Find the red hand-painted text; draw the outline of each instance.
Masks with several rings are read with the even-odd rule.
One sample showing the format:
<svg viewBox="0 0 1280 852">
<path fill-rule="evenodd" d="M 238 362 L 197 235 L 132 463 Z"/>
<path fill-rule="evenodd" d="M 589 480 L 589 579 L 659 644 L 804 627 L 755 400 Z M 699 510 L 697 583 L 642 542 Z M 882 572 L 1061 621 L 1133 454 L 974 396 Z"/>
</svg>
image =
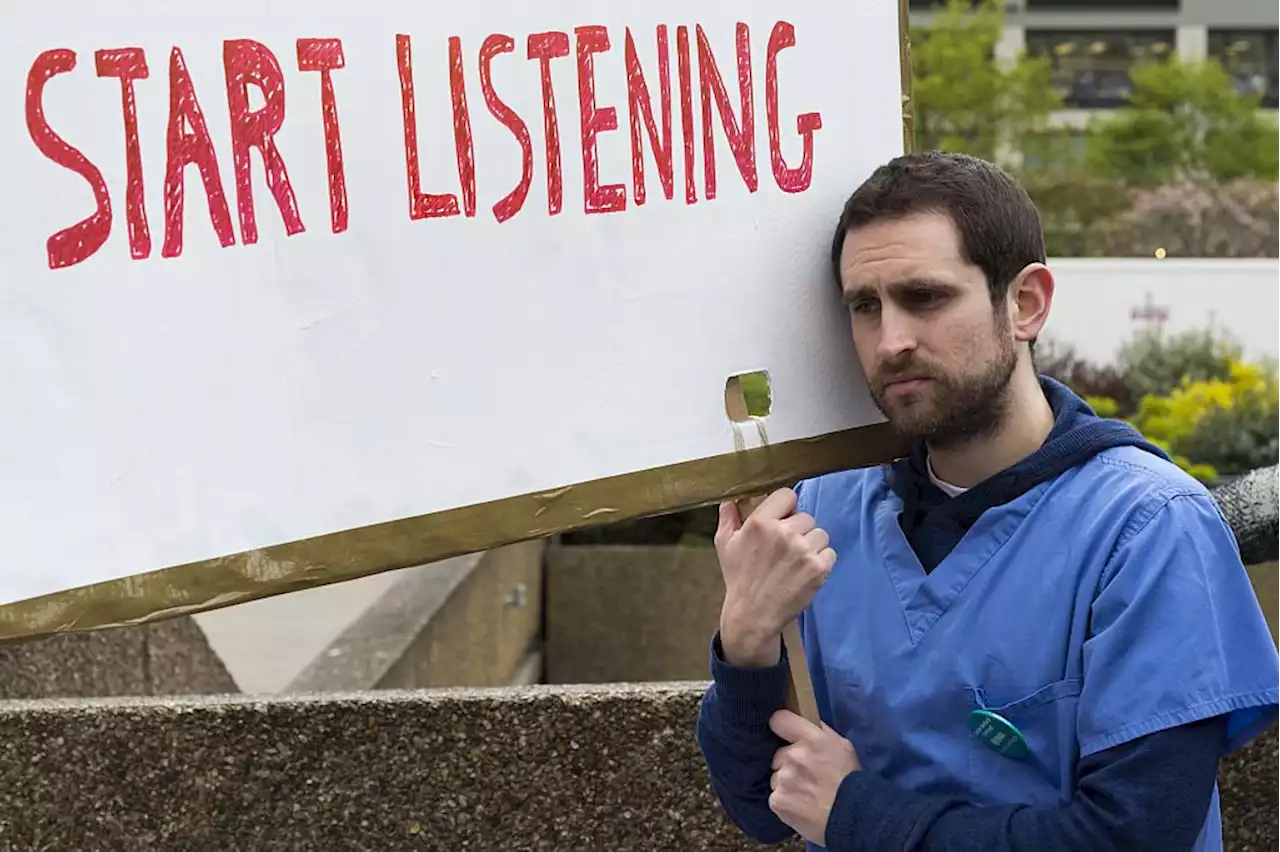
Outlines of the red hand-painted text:
<svg viewBox="0 0 1280 852">
<path fill-rule="evenodd" d="M 631 28 L 619 33 L 598 25 L 530 34 L 521 41 L 502 32 L 490 35 L 470 51 L 457 35 L 444 40 L 457 184 L 453 190 L 425 188 L 419 146 L 436 142 L 420 138 L 416 108 L 414 36 L 397 33 L 393 46 L 398 75 L 408 217 L 413 220 L 477 215 L 477 159 L 468 86 L 470 73 L 476 73 L 485 108 L 515 138 L 521 159 L 520 179 L 488 208 L 497 223 L 507 222 L 523 210 L 539 165 L 545 176 L 547 214 L 554 217 L 563 211 L 565 190 L 562 158 L 571 144 L 582 160 L 582 209 L 585 214 L 617 213 L 647 203 L 646 144 L 664 197 L 672 201 L 675 192 L 673 110 L 677 110 L 686 205 L 698 203 L 696 147 L 701 146 L 702 192 L 707 200 L 715 199 L 725 174 L 716 159 L 716 134 L 724 134 L 733 166 L 748 192 L 759 191 L 755 102 L 757 73 L 750 26 L 739 22 L 733 30 L 733 56 L 717 56 L 702 25 L 675 27 L 675 80 L 671 72 L 671 35 L 665 24 L 653 32 L 657 68 L 645 69 Z M 251 149 L 257 149 L 272 207 L 288 237 L 306 232 L 293 181 L 320 178 L 292 173 L 275 138 L 286 121 L 286 70 L 269 46 L 247 38 L 223 43 L 222 64 L 229 127 L 236 216 L 234 221 L 216 150 L 182 50 L 174 45 L 167 62 L 168 116 L 164 150 L 162 258 L 182 255 L 188 166 L 195 166 L 213 232 L 223 247 L 235 245 L 237 220 L 242 244 L 257 243 L 264 199 L 254 199 Z M 91 188 L 97 209 L 46 239 L 49 268 L 58 269 L 84 262 L 104 247 L 114 224 L 112 197 L 100 168 L 49 125 L 44 108 L 46 92 L 54 78 L 77 69 L 76 52 L 60 47 L 40 53 L 29 68 L 25 102 L 26 122 L 32 141 L 44 157 L 80 176 Z M 94 55 L 95 74 L 119 80 L 125 164 L 124 211 L 130 258 L 149 258 L 153 246 L 144 192 L 144 146 L 139 138 L 137 90 L 151 84 L 147 55 L 140 47 L 98 49 Z M 314 72 L 319 87 L 331 233 L 343 233 L 349 228 L 348 196 L 335 74 L 348 66 L 340 38 L 299 38 L 293 46 L 297 73 Z M 778 189 L 788 194 L 806 191 L 813 178 L 816 132 L 823 127 L 819 112 L 805 112 L 794 118 L 803 151 L 796 166 L 784 160 L 782 119 L 779 113 L 779 54 L 797 44 L 794 26 L 781 20 L 771 26 L 763 56 L 764 115 L 770 172 Z M 494 86 L 494 66 L 521 61 L 536 67 L 542 101 L 542 119 L 520 115 Z M 570 61 L 576 73 L 578 127 L 565 142 L 556 105 L 553 63 Z M 614 131 L 628 134 L 631 154 L 630 184 L 606 179 L 598 139 Z M 616 50 L 626 85 L 625 103 L 600 103 L 596 84 L 610 53 Z M 530 125 L 542 129 L 540 164 Z M 250 108 L 250 87 L 258 90 L 262 107 Z"/>
</svg>

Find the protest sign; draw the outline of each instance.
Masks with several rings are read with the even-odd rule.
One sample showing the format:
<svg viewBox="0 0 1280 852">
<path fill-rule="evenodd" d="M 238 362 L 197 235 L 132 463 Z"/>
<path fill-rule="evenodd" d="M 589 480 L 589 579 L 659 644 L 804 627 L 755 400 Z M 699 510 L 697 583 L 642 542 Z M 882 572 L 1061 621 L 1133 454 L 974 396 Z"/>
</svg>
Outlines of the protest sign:
<svg viewBox="0 0 1280 852">
<path fill-rule="evenodd" d="M 0 178 L 5 204 L 0 239 L 0 539 L 0 639 L 94 628 L 188 613 L 595 524 L 666 512 L 770 487 L 833 468 L 878 462 L 894 451 L 858 369 L 827 258 L 834 222 L 849 191 L 904 146 L 903 7 L 897 2 L 591 3 L 225 2 L 197 4 L 14 0 L 0 14 Z M 722 396 L 728 376 L 766 370 L 773 391 L 767 439 L 737 452 Z"/>
</svg>

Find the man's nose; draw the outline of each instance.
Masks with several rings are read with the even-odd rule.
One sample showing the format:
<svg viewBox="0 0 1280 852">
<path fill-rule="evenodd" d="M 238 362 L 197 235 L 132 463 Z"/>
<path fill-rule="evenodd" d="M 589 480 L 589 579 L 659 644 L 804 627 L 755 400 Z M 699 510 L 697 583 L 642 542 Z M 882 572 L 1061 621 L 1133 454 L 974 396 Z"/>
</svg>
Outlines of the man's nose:
<svg viewBox="0 0 1280 852">
<path fill-rule="evenodd" d="M 882 360 L 893 360 L 916 348 L 916 337 L 914 325 L 910 318 L 902 312 L 887 307 L 882 309 L 878 353 Z"/>
</svg>

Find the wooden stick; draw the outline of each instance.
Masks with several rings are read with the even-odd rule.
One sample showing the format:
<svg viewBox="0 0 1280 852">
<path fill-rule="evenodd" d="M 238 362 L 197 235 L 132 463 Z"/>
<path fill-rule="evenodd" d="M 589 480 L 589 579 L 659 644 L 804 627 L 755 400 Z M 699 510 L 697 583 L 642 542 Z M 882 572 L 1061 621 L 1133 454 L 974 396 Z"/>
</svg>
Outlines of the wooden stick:
<svg viewBox="0 0 1280 852">
<path fill-rule="evenodd" d="M 820 726 L 821 722 L 798 621 L 793 619 L 783 629 L 782 642 L 785 649 L 789 668 L 787 708 L 815 725 Z M 739 423 L 751 420 L 741 384 L 736 378 L 731 378 L 726 385 L 725 400 L 726 410 L 732 422 Z M 737 500 L 741 520 L 745 521 L 764 498 L 763 496 L 751 496 Z"/>
<path fill-rule="evenodd" d="M 787 708 L 815 725 L 821 725 L 820 716 L 804 649 L 798 620 L 793 619 L 783 628 L 782 641 L 788 660 L 789 675 L 788 682 Z M 743 521 L 762 502 L 763 497 L 754 496 L 738 500 L 737 504 Z"/>
</svg>

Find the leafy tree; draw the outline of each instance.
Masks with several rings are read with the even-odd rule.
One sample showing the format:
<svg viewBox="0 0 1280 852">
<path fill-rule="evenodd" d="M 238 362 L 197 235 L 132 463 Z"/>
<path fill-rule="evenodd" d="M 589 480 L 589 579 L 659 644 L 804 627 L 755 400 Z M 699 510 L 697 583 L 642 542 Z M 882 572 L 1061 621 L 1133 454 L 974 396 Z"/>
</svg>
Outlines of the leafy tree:
<svg viewBox="0 0 1280 852">
<path fill-rule="evenodd" d="M 1216 61 L 1184 62 L 1175 56 L 1164 60 L 1140 64 L 1129 72 L 1133 87 L 1129 106 L 1108 117 L 1097 119 L 1090 129 L 1086 152 L 1087 167 L 1095 174 L 1139 186 L 1154 186 L 1182 178 L 1223 182 L 1249 176 L 1274 181 L 1278 173 L 1278 134 L 1276 121 L 1259 113 L 1260 95 L 1239 93 L 1230 77 Z"/>
<path fill-rule="evenodd" d="M 1189 63 L 1174 57 L 1139 65 L 1130 72 L 1133 86 L 1130 105 L 1092 122 L 1077 155 L 1071 130 L 1045 131 L 1032 138 L 1028 153 L 1037 165 L 1020 176 L 1042 213 L 1049 251 L 1056 256 L 1149 256 L 1160 247 L 1173 256 L 1220 257 L 1277 256 L 1276 204 L 1277 150 L 1280 140 L 1275 119 L 1258 110 L 1260 95 L 1240 95 L 1233 81 L 1216 61 Z"/>
<path fill-rule="evenodd" d="M 1159 248 L 1169 256 L 1192 257 L 1276 257 L 1280 239 L 1280 197 L 1276 183 L 1250 179 L 1239 179 L 1225 184 L 1186 180 L 1133 193 L 1130 207 L 1121 213 L 1096 221 L 1088 230 L 1089 252 L 1106 256 L 1150 256 Z"/>
<path fill-rule="evenodd" d="M 1106 254 L 1097 240 L 1098 229 L 1095 223 L 1113 220 L 1130 208 L 1127 190 L 1115 180 L 1093 176 L 1067 169 L 1046 172 L 1025 171 L 1020 174 L 1020 179 L 1040 213 L 1048 255 L 1054 257 L 1097 256 Z"/>
<path fill-rule="evenodd" d="M 994 53 L 1003 31 L 1003 4 L 995 0 L 946 0 L 935 7 L 929 25 L 913 24 L 910 29 L 916 145 L 921 150 L 937 149 L 967 153 L 997 162 L 1007 159 L 1003 154 L 1005 147 L 1030 137 L 1047 125 L 1049 113 L 1062 105 L 1051 86 L 1049 61 L 1021 56 L 1009 63 L 999 62 Z"/>
</svg>

